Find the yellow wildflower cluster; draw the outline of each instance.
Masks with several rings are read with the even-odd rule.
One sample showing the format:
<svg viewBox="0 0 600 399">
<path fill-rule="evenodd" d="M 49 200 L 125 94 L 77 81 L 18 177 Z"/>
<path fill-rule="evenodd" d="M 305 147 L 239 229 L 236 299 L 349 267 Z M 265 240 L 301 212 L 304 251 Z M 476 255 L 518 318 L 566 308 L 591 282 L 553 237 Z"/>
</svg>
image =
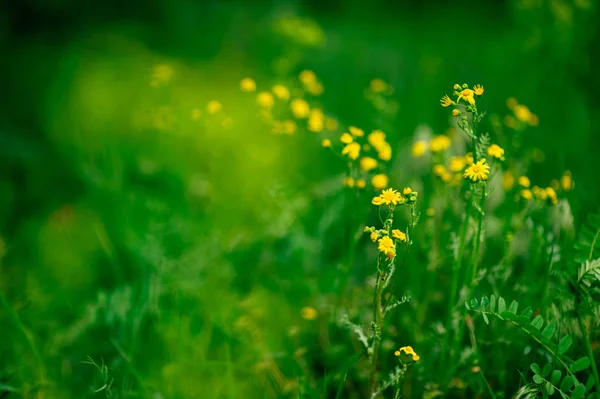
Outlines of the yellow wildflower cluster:
<svg viewBox="0 0 600 399">
<path fill-rule="evenodd" d="M 304 87 L 306 91 L 315 96 L 318 96 L 322 94 L 324 90 L 323 85 L 319 81 L 315 73 L 311 70 L 304 70 L 299 74 L 299 78 Z"/>
<path fill-rule="evenodd" d="M 413 361 L 415 361 L 415 362 L 420 360 L 420 356 L 415 352 L 411 346 L 405 346 L 394 352 L 395 356 L 399 357 L 403 353 L 411 356 Z"/>
<path fill-rule="evenodd" d="M 457 100 L 452 100 L 448 95 L 444 95 L 440 101 L 440 102 L 443 107 L 457 106 L 465 106 L 467 111 L 472 112 L 476 111 L 476 99 L 474 98 L 481 96 L 484 92 L 484 87 L 481 85 L 476 85 L 471 88 L 466 84 L 461 85 L 455 84 L 453 87 L 453 95 Z M 461 114 L 461 110 L 457 108 L 452 111 L 453 116 L 458 116 Z"/>
<path fill-rule="evenodd" d="M 537 115 L 532 113 L 527 106 L 518 103 L 518 102 L 515 98 L 511 97 L 506 102 L 508 108 L 512 111 L 512 115 L 506 115 L 504 119 L 504 123 L 508 128 L 520 130 L 528 126 L 537 126 L 539 122 Z"/>
<path fill-rule="evenodd" d="M 555 206 L 558 202 L 558 193 L 571 191 L 574 187 L 574 183 L 570 171 L 565 171 L 560 180 L 553 180 L 550 186 L 545 188 L 534 185 L 532 186 L 529 178 L 523 175 L 518 177 L 517 181 L 518 189 L 518 196 L 527 201 L 535 199 Z M 510 171 L 504 172 L 503 182 L 505 190 L 512 190 L 514 186 L 514 176 Z"/>
<path fill-rule="evenodd" d="M 452 145 L 450 138 L 446 135 L 436 135 L 430 141 L 424 140 L 419 140 L 414 142 L 411 148 L 411 153 L 413 157 L 417 158 L 422 156 L 426 154 L 428 150 L 433 154 L 437 154 L 442 153 L 448 149 Z"/>
</svg>

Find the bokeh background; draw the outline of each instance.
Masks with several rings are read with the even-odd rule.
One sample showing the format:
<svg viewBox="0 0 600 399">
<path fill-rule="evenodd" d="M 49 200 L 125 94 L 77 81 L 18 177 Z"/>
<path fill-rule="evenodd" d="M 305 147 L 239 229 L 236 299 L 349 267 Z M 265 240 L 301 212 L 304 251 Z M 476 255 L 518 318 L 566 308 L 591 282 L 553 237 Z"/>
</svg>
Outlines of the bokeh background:
<svg viewBox="0 0 600 399">
<path fill-rule="evenodd" d="M 570 170 L 576 183 L 569 199 L 577 228 L 600 203 L 597 148 L 600 144 L 599 8 L 596 0 L 424 1 L 196 1 L 178 0 L 145 2 L 42 0 L 6 4 L 0 16 L 4 99 L 0 119 L 0 396 L 36 398 L 90 397 L 104 383 L 100 372 L 84 362 L 88 356 L 109 365 L 114 388 L 122 397 L 293 397 L 307 370 L 323 376 L 339 362 L 356 354 L 345 346 L 322 336 L 321 320 L 305 320 L 299 311 L 307 305 L 321 312 L 338 288 L 335 282 L 348 234 L 345 198 L 341 193 L 344 164 L 320 148 L 320 138 L 312 134 L 274 135 L 257 121 L 255 99 L 239 91 L 239 80 L 250 75 L 263 87 L 290 82 L 303 69 L 314 70 L 325 88 L 318 102 L 342 124 L 384 129 L 394 150 L 391 184 L 401 186 L 410 181 L 411 160 L 408 149 L 418 131 L 445 132 L 449 126 L 448 113 L 439 107 L 439 98 L 456 83 L 484 84 L 486 92 L 481 108 L 501 118 L 508 113 L 506 98 L 515 97 L 539 117 L 539 124 L 523 135 L 523 147 L 535 152 L 530 168 L 530 179 L 547 183 Z M 387 81 L 395 90 L 383 105 L 365 100 L 364 91 L 374 77 Z M 231 128 L 189 113 L 218 99 Z M 152 72 L 156 65 L 170 66 L 166 87 L 152 86 Z M 371 273 L 366 261 L 348 273 L 358 283 Z M 402 285 L 419 286 L 418 278 Z M 428 328 L 422 319 L 416 329 Z"/>
</svg>

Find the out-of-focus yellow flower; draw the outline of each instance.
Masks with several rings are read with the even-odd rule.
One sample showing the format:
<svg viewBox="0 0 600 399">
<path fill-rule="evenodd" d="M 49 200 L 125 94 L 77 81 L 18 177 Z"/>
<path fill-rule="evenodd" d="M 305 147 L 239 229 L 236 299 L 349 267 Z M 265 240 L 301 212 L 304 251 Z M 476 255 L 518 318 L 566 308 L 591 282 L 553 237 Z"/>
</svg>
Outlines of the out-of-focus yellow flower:
<svg viewBox="0 0 600 399">
<path fill-rule="evenodd" d="M 321 143 L 323 148 L 330 148 L 331 146 L 331 141 L 329 139 L 325 139 L 321 141 L 323 142 Z"/>
<path fill-rule="evenodd" d="M 290 93 L 288 89 L 283 85 L 279 84 L 272 87 L 272 91 L 274 95 L 278 98 L 282 100 L 289 100 L 290 96 Z"/>
<path fill-rule="evenodd" d="M 308 129 L 313 132 L 322 132 L 324 129 L 324 124 L 325 118 L 323 113 L 321 109 L 316 108 L 310 110 L 308 122 Z"/>
<path fill-rule="evenodd" d="M 360 144 L 353 142 L 348 144 L 344 147 L 342 151 L 342 155 L 348 155 L 349 159 L 355 160 L 359 157 L 361 146 L 360 148 Z"/>
<path fill-rule="evenodd" d="M 268 109 L 272 108 L 274 104 L 274 99 L 273 95 L 269 92 L 265 91 L 263 91 L 257 94 L 257 102 L 260 106 L 265 108 Z"/>
<path fill-rule="evenodd" d="M 333 131 L 337 130 L 338 126 L 338 123 L 336 119 L 335 118 L 327 117 L 325 121 L 325 125 L 327 130 L 329 131 Z"/>
<path fill-rule="evenodd" d="M 471 152 L 469 152 L 465 154 L 464 159 L 466 164 L 472 164 L 474 161 L 473 156 Z"/>
<path fill-rule="evenodd" d="M 386 161 L 386 162 L 390 160 L 392 155 L 392 149 L 390 144 L 386 142 L 380 146 L 377 150 L 378 150 L 378 156 L 380 160 Z"/>
<path fill-rule="evenodd" d="M 248 77 L 243 79 L 240 82 L 240 89 L 243 91 L 247 92 L 251 92 L 256 90 L 256 84 L 254 80 Z"/>
<path fill-rule="evenodd" d="M 296 122 L 292 120 L 284 120 L 282 124 L 282 132 L 285 134 L 293 134 L 296 132 L 297 128 Z"/>
<path fill-rule="evenodd" d="M 506 191 L 512 190 L 514 186 L 515 182 L 515 178 L 513 174 L 509 171 L 505 171 L 503 174 L 503 186 Z"/>
<path fill-rule="evenodd" d="M 440 135 L 433 137 L 429 144 L 430 151 L 434 153 L 445 151 L 446 149 L 450 147 L 451 143 L 450 139 L 447 136 L 443 135 Z"/>
<path fill-rule="evenodd" d="M 296 118 L 301 119 L 307 118 L 309 116 L 310 108 L 308 103 L 303 99 L 295 99 L 293 100 L 292 100 L 290 105 L 292 112 Z"/>
<path fill-rule="evenodd" d="M 372 92 L 377 93 L 382 93 L 388 91 L 389 86 L 386 82 L 381 79 L 377 78 L 371 80 L 369 84 L 369 88 Z"/>
<path fill-rule="evenodd" d="M 536 198 L 540 200 L 546 200 L 548 195 L 547 196 L 547 192 L 543 189 L 537 186 L 533 186 L 531 190 Z"/>
<path fill-rule="evenodd" d="M 453 156 L 452 158 L 451 156 L 449 163 L 449 167 L 450 171 L 455 172 L 461 172 L 464 168 L 466 166 L 464 157 L 460 156 Z"/>
<path fill-rule="evenodd" d="M 305 319 L 310 321 L 314 320 L 318 317 L 318 313 L 316 309 L 312 307 L 308 306 L 302 308 L 300 314 L 301 312 L 301 317 Z"/>
<path fill-rule="evenodd" d="M 572 179 L 571 172 L 566 170 L 561 178 L 560 185 L 562 189 L 566 192 L 571 191 L 574 187 L 574 183 Z"/>
<path fill-rule="evenodd" d="M 518 179 L 518 183 L 521 187 L 528 188 L 530 187 L 530 181 L 528 177 L 524 176 L 520 176 Z"/>
<path fill-rule="evenodd" d="M 452 105 L 452 100 L 447 96 L 449 95 L 444 95 L 440 101 L 441 105 L 444 107 L 448 107 Z"/>
<path fill-rule="evenodd" d="M 319 96 L 324 93 L 324 88 L 322 84 L 318 82 L 316 82 L 306 85 L 306 88 L 309 93 L 315 96 Z"/>
<path fill-rule="evenodd" d="M 558 202 L 556 191 L 551 187 L 547 187 L 545 190 L 547 197 L 551 202 L 552 204 L 556 205 Z"/>
<path fill-rule="evenodd" d="M 167 84 L 171 81 L 174 71 L 174 70 L 170 65 L 166 64 L 158 64 L 153 67 L 152 71 L 150 84 L 154 87 L 159 87 Z"/>
<path fill-rule="evenodd" d="M 527 200 L 531 200 L 533 197 L 532 191 L 528 189 L 522 189 L 520 192 L 521 197 Z"/>
<path fill-rule="evenodd" d="M 516 122 L 514 118 L 512 116 L 508 115 L 504 117 L 503 121 L 506 127 L 507 126 L 508 128 L 515 129 L 516 127 Z"/>
<path fill-rule="evenodd" d="M 400 240 L 398 241 L 406 242 L 407 240 L 406 234 L 398 229 L 394 229 L 393 231 L 392 229 L 392 235 L 394 238 Z"/>
<path fill-rule="evenodd" d="M 465 171 L 463 175 L 464 178 L 472 180 L 474 182 L 480 181 L 484 181 L 488 179 L 488 175 L 490 170 L 490 166 L 486 164 L 486 158 L 480 160 L 476 163 L 469 166 Z"/>
<path fill-rule="evenodd" d="M 373 132 L 368 135 L 368 141 L 375 149 L 379 148 L 384 144 L 386 143 L 386 136 L 384 132 L 380 130 L 374 130 Z"/>
<path fill-rule="evenodd" d="M 413 157 L 420 157 L 426 153 L 428 146 L 426 141 L 424 140 L 419 140 L 415 142 L 414 142 L 412 146 L 411 151 Z"/>
<path fill-rule="evenodd" d="M 395 356 L 400 356 L 403 352 L 408 355 L 412 355 L 412 360 L 416 362 L 420 360 L 420 356 L 414 351 L 412 347 L 408 346 L 405 346 L 394 352 Z"/>
<path fill-rule="evenodd" d="M 222 110 L 222 105 L 219 101 L 213 100 L 207 104 L 207 112 L 210 114 L 215 114 Z"/>
<path fill-rule="evenodd" d="M 372 186 L 377 190 L 381 190 L 386 188 L 387 187 L 389 182 L 389 178 L 384 174 L 377 174 L 372 177 L 371 182 Z"/>
<path fill-rule="evenodd" d="M 362 157 L 360 161 L 360 167 L 364 172 L 368 172 L 377 167 L 377 162 L 378 161 L 373 158 L 369 157 Z"/>
<path fill-rule="evenodd" d="M 531 119 L 532 114 L 530 110 L 524 105 L 519 104 L 514 107 L 513 111 L 515 115 L 516 118 L 522 122 L 529 122 Z"/>
<path fill-rule="evenodd" d="M 488 156 L 493 157 L 500 160 L 504 160 L 504 149 L 503 149 L 499 146 L 495 144 L 493 144 L 488 147 L 487 152 Z"/>
<path fill-rule="evenodd" d="M 353 142 L 353 136 L 346 132 L 340 136 L 340 141 L 345 144 L 348 144 Z"/>
<path fill-rule="evenodd" d="M 362 189 L 366 187 L 366 181 L 363 179 L 360 178 L 355 180 L 355 185 L 357 188 Z"/>
<path fill-rule="evenodd" d="M 350 188 L 353 188 L 355 184 L 355 182 L 354 178 L 350 177 L 345 177 L 343 181 L 343 185 Z"/>
<path fill-rule="evenodd" d="M 430 207 L 431 208 L 427 208 L 425 213 L 426 213 L 427 216 L 431 217 L 435 216 L 435 209 Z"/>
<path fill-rule="evenodd" d="M 480 96 L 484 93 L 484 87 L 481 85 L 474 85 L 473 90 L 475 94 L 475 95 Z"/>
<path fill-rule="evenodd" d="M 452 176 L 448 171 L 445 166 L 440 164 L 436 164 L 433 168 L 433 174 L 441 178 L 442 181 L 447 183 L 447 182 L 451 181 L 452 177 Z"/>
<path fill-rule="evenodd" d="M 513 97 L 511 97 L 506 100 L 506 104 L 509 109 L 513 110 L 518 104 L 517 100 Z"/>
<path fill-rule="evenodd" d="M 370 239 L 374 242 L 376 242 L 378 240 L 379 236 L 377 232 L 373 231 L 372 231 L 370 235 Z"/>
<path fill-rule="evenodd" d="M 463 89 L 459 94 L 457 101 L 457 102 L 463 99 L 469 103 L 469 104 L 473 105 L 475 104 L 474 91 L 469 89 Z"/>
<path fill-rule="evenodd" d="M 200 109 L 196 108 L 193 108 L 191 112 L 191 116 L 192 120 L 197 120 L 201 117 L 202 113 Z"/>
<path fill-rule="evenodd" d="M 316 82 L 317 80 L 316 74 L 311 70 L 302 70 L 299 75 L 299 79 L 303 84 L 308 85 L 309 85 Z"/>
<path fill-rule="evenodd" d="M 354 126 L 350 126 L 348 129 L 351 134 L 356 137 L 363 137 L 364 135 L 364 131 L 361 129 Z"/>
</svg>

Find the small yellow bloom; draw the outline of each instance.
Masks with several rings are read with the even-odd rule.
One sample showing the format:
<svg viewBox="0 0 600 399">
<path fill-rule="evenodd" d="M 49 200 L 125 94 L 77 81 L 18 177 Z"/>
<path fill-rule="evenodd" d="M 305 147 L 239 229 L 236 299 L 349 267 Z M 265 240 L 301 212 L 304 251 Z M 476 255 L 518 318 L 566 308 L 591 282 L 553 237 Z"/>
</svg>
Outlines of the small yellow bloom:
<svg viewBox="0 0 600 399">
<path fill-rule="evenodd" d="M 488 148 L 487 152 L 488 156 L 493 157 L 500 160 L 504 160 L 504 149 L 503 149 L 499 146 L 495 144 L 491 144 Z"/>
<path fill-rule="evenodd" d="M 390 144 L 386 142 L 381 146 L 378 149 L 378 158 L 384 161 L 388 161 L 391 159 L 392 153 L 392 149 Z"/>
<path fill-rule="evenodd" d="M 470 103 L 468 104 L 474 105 L 475 103 L 474 95 L 474 91 L 467 88 L 461 91 L 457 100 L 457 102 L 463 99 L 468 102 Z"/>
<path fill-rule="evenodd" d="M 327 130 L 329 131 L 333 131 L 337 130 L 338 126 L 338 123 L 336 119 L 334 118 L 327 117 L 325 121 L 325 125 Z"/>
<path fill-rule="evenodd" d="M 461 113 L 459 109 L 453 109 L 452 112 L 452 116 L 456 117 L 460 115 Z"/>
<path fill-rule="evenodd" d="M 403 194 L 405 195 L 409 195 L 413 192 L 411 188 L 409 187 L 405 187 L 403 190 Z"/>
<path fill-rule="evenodd" d="M 414 351 L 412 347 L 408 346 L 406 346 L 401 348 L 397 351 L 395 351 L 395 355 L 398 356 L 400 356 L 402 352 L 403 352 L 408 355 L 411 355 L 413 361 L 418 361 L 420 360 L 420 356 Z"/>
<path fill-rule="evenodd" d="M 464 157 L 460 156 L 453 156 L 452 158 L 451 156 L 449 163 L 449 167 L 450 171 L 455 172 L 462 172 L 465 166 L 465 161 Z"/>
<path fill-rule="evenodd" d="M 374 242 L 376 242 L 378 240 L 379 236 L 375 231 L 372 231 L 370 235 L 370 239 Z"/>
<path fill-rule="evenodd" d="M 212 114 L 216 114 L 217 113 L 222 109 L 222 105 L 219 101 L 213 100 L 208 103 L 207 108 L 208 113 Z"/>
<path fill-rule="evenodd" d="M 392 230 L 392 236 L 400 241 L 405 242 L 407 241 L 407 238 L 405 233 L 397 229 L 393 229 L 395 230 Z"/>
<path fill-rule="evenodd" d="M 362 189 L 366 187 L 366 183 L 364 179 L 363 179 L 360 178 L 355 180 L 355 185 L 358 189 Z"/>
<path fill-rule="evenodd" d="M 518 101 L 513 97 L 511 97 L 507 99 L 506 102 L 507 107 L 512 110 L 518 105 Z"/>
<path fill-rule="evenodd" d="M 475 85 L 473 88 L 475 95 L 480 96 L 484 93 L 484 87 L 481 85 Z"/>
<path fill-rule="evenodd" d="M 392 259 L 396 256 L 396 253 L 394 249 L 390 249 L 390 250 L 385 251 L 385 254 L 387 258 L 391 260 Z"/>
<path fill-rule="evenodd" d="M 342 155 L 348 155 L 349 159 L 355 160 L 359 157 L 361 146 L 360 148 L 360 144 L 353 142 L 348 144 L 344 147 L 342 151 Z"/>
<path fill-rule="evenodd" d="M 323 142 L 321 143 L 323 148 L 330 148 L 331 146 L 331 141 L 329 139 L 325 139 L 321 141 Z"/>
<path fill-rule="evenodd" d="M 473 156 L 471 152 L 469 152 L 465 154 L 464 159 L 466 164 L 470 164 L 474 162 Z"/>
<path fill-rule="evenodd" d="M 528 122 L 531 120 L 532 114 L 530 110 L 524 105 L 519 104 L 514 107 L 513 111 L 515 115 L 516 118 L 522 122 Z"/>
<path fill-rule="evenodd" d="M 308 121 L 308 130 L 316 133 L 324 131 L 324 115 L 321 109 L 311 109 Z"/>
<path fill-rule="evenodd" d="M 377 162 L 378 161 L 373 158 L 369 157 L 362 157 L 360 161 L 360 167 L 364 172 L 368 172 L 377 167 Z"/>
<path fill-rule="evenodd" d="M 308 306 L 307 307 L 303 307 L 301 310 L 301 317 L 305 319 L 310 321 L 314 320 L 318 317 L 318 313 L 316 309 L 312 307 Z"/>
<path fill-rule="evenodd" d="M 534 196 L 539 199 L 542 200 L 546 200 L 547 198 L 547 194 L 545 190 L 537 186 L 533 186 L 531 190 L 532 191 Z"/>
<path fill-rule="evenodd" d="M 310 108 L 308 103 L 303 99 L 295 99 L 291 101 L 290 106 L 292 112 L 296 118 L 301 119 L 307 118 L 309 116 Z"/>
<path fill-rule="evenodd" d="M 346 187 L 353 188 L 355 184 L 354 178 L 350 177 L 345 177 L 343 183 L 344 186 Z"/>
<path fill-rule="evenodd" d="M 527 200 L 531 200 L 533 197 L 532 191 L 528 189 L 522 189 L 520 192 L 521 197 Z"/>
<path fill-rule="evenodd" d="M 243 91 L 247 92 L 251 92 L 256 90 L 256 84 L 254 80 L 248 77 L 243 79 L 240 82 L 240 89 Z"/>
<path fill-rule="evenodd" d="M 503 185 L 504 189 L 508 191 L 513 189 L 512 188 L 514 187 L 515 181 L 514 175 L 509 171 L 505 171 L 503 175 Z"/>
<path fill-rule="evenodd" d="M 454 84 L 453 88 L 456 92 L 457 91 L 461 89 L 461 86 L 458 84 Z"/>
<path fill-rule="evenodd" d="M 387 83 L 380 79 L 376 78 L 376 79 L 371 80 L 369 86 L 370 90 L 374 92 L 375 93 L 381 93 L 386 91 L 388 87 Z"/>
<path fill-rule="evenodd" d="M 469 166 L 464 172 L 463 177 L 467 179 L 471 179 L 474 182 L 487 180 L 490 169 L 490 166 L 486 164 L 486 159 L 481 159 L 476 163 Z"/>
<path fill-rule="evenodd" d="M 565 192 L 571 191 L 574 187 L 574 183 L 572 179 L 571 172 L 566 170 L 561 178 L 560 184 L 562 188 Z"/>
<path fill-rule="evenodd" d="M 431 152 L 435 153 L 444 151 L 448 148 L 450 147 L 451 143 L 450 139 L 447 136 L 443 135 L 439 135 L 434 137 L 433 137 L 429 144 L 430 150 Z"/>
<path fill-rule="evenodd" d="M 362 137 L 364 136 L 364 132 L 362 129 L 352 126 L 351 126 L 348 128 L 351 134 L 356 137 Z"/>
<path fill-rule="evenodd" d="M 350 134 L 346 132 L 347 133 L 343 133 L 340 137 L 340 141 L 345 144 L 349 144 L 353 142 L 353 138 Z"/>
<path fill-rule="evenodd" d="M 388 185 L 389 180 L 387 176 L 384 174 L 377 174 L 372 177 L 371 182 L 372 186 L 376 189 L 374 190 L 380 190 L 385 189 Z"/>
<path fill-rule="evenodd" d="M 428 146 L 426 141 L 424 140 L 421 140 L 414 142 L 412 146 L 411 151 L 413 157 L 421 157 L 427 150 Z"/>
<path fill-rule="evenodd" d="M 448 172 L 445 166 L 440 164 L 437 164 L 433 166 L 433 174 L 440 177 Z"/>
<path fill-rule="evenodd" d="M 447 96 L 449 95 L 444 95 L 440 101 L 441 105 L 444 107 L 448 107 L 452 105 L 452 100 Z"/>
<path fill-rule="evenodd" d="M 430 217 L 436 216 L 435 215 L 435 209 L 433 208 L 427 208 L 426 211 L 426 215 Z"/>
<path fill-rule="evenodd" d="M 391 238 L 387 236 L 384 236 L 378 240 L 378 249 L 380 252 L 387 253 L 388 251 L 395 250 L 395 246 L 394 242 Z"/>
<path fill-rule="evenodd" d="M 530 181 L 528 177 L 524 176 L 520 176 L 518 179 L 518 183 L 521 187 L 528 188 L 530 187 Z"/>
<path fill-rule="evenodd" d="M 284 86 L 279 84 L 272 87 L 272 91 L 274 95 L 278 98 L 282 100 L 289 100 L 290 96 L 290 94 L 289 90 Z"/>
<path fill-rule="evenodd" d="M 556 205 L 558 202 L 556 191 L 551 187 L 547 187 L 545 190 L 547 197 L 551 202 L 552 204 Z"/>
<path fill-rule="evenodd" d="M 257 94 L 257 102 L 260 106 L 265 108 L 268 109 L 272 108 L 274 104 L 274 98 L 273 96 L 270 92 L 264 91 Z"/>
<path fill-rule="evenodd" d="M 282 123 L 282 133 L 287 134 L 293 134 L 296 132 L 297 128 L 296 122 L 292 120 L 284 120 Z"/>
<path fill-rule="evenodd" d="M 386 136 L 384 132 L 380 130 L 374 130 L 368 137 L 368 141 L 375 149 L 379 149 L 380 148 L 384 145 L 386 144 Z"/>
<path fill-rule="evenodd" d="M 309 85 L 316 82 L 317 78 L 315 73 L 311 70 L 304 70 L 300 72 L 299 77 L 300 81 L 305 85 Z"/>
<path fill-rule="evenodd" d="M 324 88 L 322 84 L 318 82 L 314 82 L 306 85 L 306 88 L 309 93 L 315 96 L 319 96 L 324 92 Z"/>
</svg>

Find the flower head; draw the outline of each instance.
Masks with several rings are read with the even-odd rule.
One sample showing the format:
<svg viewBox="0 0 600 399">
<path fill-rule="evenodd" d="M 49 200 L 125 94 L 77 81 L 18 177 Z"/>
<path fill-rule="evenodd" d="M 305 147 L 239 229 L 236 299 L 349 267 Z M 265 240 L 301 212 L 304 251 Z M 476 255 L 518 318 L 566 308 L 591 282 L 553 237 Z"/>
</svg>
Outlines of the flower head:
<svg viewBox="0 0 600 399">
<path fill-rule="evenodd" d="M 388 161 L 391 159 L 392 153 L 392 149 L 390 144 L 386 142 L 378 149 L 378 158 L 384 161 Z"/>
<path fill-rule="evenodd" d="M 403 202 L 403 198 L 398 191 L 391 188 L 383 191 L 378 197 L 373 198 L 372 203 L 376 205 L 383 205 L 381 204 L 390 205 L 396 205 Z"/>
<path fill-rule="evenodd" d="M 387 254 L 390 251 L 395 251 L 395 246 L 394 242 L 391 238 L 387 236 L 384 236 L 378 240 L 378 249 L 379 251 Z"/>
<path fill-rule="evenodd" d="M 522 189 L 520 192 L 521 197 L 525 199 L 526 200 L 531 200 L 533 197 L 532 191 L 528 189 Z"/>
<path fill-rule="evenodd" d="M 243 79 L 240 82 L 240 89 L 243 91 L 248 92 L 255 91 L 256 89 L 256 84 L 254 80 L 248 77 Z"/>
<path fill-rule="evenodd" d="M 452 112 L 452 116 L 457 117 L 458 115 L 459 117 L 461 113 L 459 109 L 453 109 Z"/>
<path fill-rule="evenodd" d="M 261 106 L 268 109 L 272 108 L 274 104 L 274 98 L 273 96 L 270 92 L 264 91 L 257 94 L 257 103 Z"/>
<path fill-rule="evenodd" d="M 463 99 L 469 103 L 469 104 L 474 105 L 475 103 L 474 95 L 474 91 L 467 88 L 464 88 L 459 94 L 459 98 L 458 96 L 457 102 Z"/>
<path fill-rule="evenodd" d="M 362 157 L 360 161 L 360 167 L 364 172 L 368 172 L 377 167 L 377 161 L 374 159 L 370 157 Z"/>
<path fill-rule="evenodd" d="M 452 106 L 452 100 L 447 96 L 449 95 L 444 95 L 440 101 L 441 105 L 444 107 L 449 107 L 451 104 Z"/>
<path fill-rule="evenodd" d="M 350 126 L 348 129 L 351 134 L 356 137 L 360 137 L 364 136 L 364 131 L 361 129 L 354 126 Z"/>
<path fill-rule="evenodd" d="M 389 180 L 389 178 L 384 174 L 377 174 L 372 177 L 371 182 L 371 183 L 376 190 L 381 190 L 386 188 L 388 184 Z"/>
<path fill-rule="evenodd" d="M 380 148 L 382 145 L 386 144 L 386 139 L 385 141 L 386 136 L 384 132 L 380 130 L 374 130 L 370 135 L 369 133 L 368 139 L 369 143 L 376 149 Z"/>
<path fill-rule="evenodd" d="M 300 119 L 307 118 L 309 115 L 310 108 L 308 103 L 305 100 L 301 99 L 295 99 L 291 101 L 290 105 L 292 112 L 296 118 Z"/>
<path fill-rule="evenodd" d="M 520 176 L 518 179 L 518 183 L 521 187 L 528 188 L 530 187 L 530 181 L 528 177 L 524 176 Z"/>
<path fill-rule="evenodd" d="M 317 78 L 315 73 L 311 70 L 304 70 L 300 72 L 299 77 L 300 80 L 303 84 L 308 85 L 312 84 L 312 83 L 316 82 Z"/>
<path fill-rule="evenodd" d="M 317 310 L 312 307 L 308 306 L 302 308 L 300 313 L 301 313 L 302 318 L 303 318 L 307 320 L 313 320 L 317 318 L 318 314 Z"/>
<path fill-rule="evenodd" d="M 208 113 L 212 114 L 216 114 L 217 113 L 222 109 L 222 105 L 219 101 L 213 100 L 208 103 L 207 108 Z"/>
<path fill-rule="evenodd" d="M 450 171 L 455 172 L 461 172 L 464 168 L 466 163 L 464 157 L 460 156 L 453 156 L 452 158 L 451 156 L 449 163 L 449 167 Z"/>
<path fill-rule="evenodd" d="M 359 143 L 353 142 L 348 144 L 342 149 L 342 155 L 348 155 L 349 159 L 356 160 L 359 156 L 361 147 Z"/>
<path fill-rule="evenodd" d="M 450 139 L 447 136 L 443 135 L 440 135 L 433 137 L 429 145 L 431 152 L 435 153 L 444 151 L 448 148 L 450 147 L 451 143 Z"/>
<path fill-rule="evenodd" d="M 355 182 L 354 178 L 350 177 L 345 177 L 343 181 L 343 185 L 346 187 L 351 188 L 353 188 L 355 184 Z"/>
<path fill-rule="evenodd" d="M 474 182 L 487 180 L 490 169 L 490 166 L 486 164 L 486 159 L 481 159 L 477 163 L 473 163 L 464 171 L 463 178 L 470 179 Z"/>
<path fill-rule="evenodd" d="M 286 86 L 279 84 L 272 87 L 272 91 L 275 96 L 280 99 L 284 100 L 288 100 L 290 97 L 290 93 Z"/>
<path fill-rule="evenodd" d="M 406 234 L 401 231 L 397 229 L 393 229 L 395 230 L 392 230 L 392 236 L 396 239 L 403 242 L 406 242 L 407 240 Z"/>
<path fill-rule="evenodd" d="M 360 178 L 355 180 L 355 187 L 359 189 L 362 189 L 366 187 L 366 183 L 364 179 L 363 179 Z"/>
<path fill-rule="evenodd" d="M 574 183 L 572 179 L 571 172 L 566 170 L 561 178 L 560 184 L 563 190 L 566 191 L 571 191 L 574 187 Z"/>
<path fill-rule="evenodd" d="M 487 152 L 488 156 L 501 160 L 504 160 L 504 149 L 503 149 L 499 146 L 495 144 L 491 144 L 488 148 Z"/>
<path fill-rule="evenodd" d="M 345 144 L 348 144 L 353 142 L 353 138 L 350 134 L 346 132 L 347 133 L 343 133 L 340 137 L 340 141 Z"/>
<path fill-rule="evenodd" d="M 474 85 L 473 90 L 475 94 L 475 95 L 480 96 L 484 93 L 484 87 L 481 85 Z"/>
<path fill-rule="evenodd" d="M 403 352 L 408 355 L 411 355 L 413 361 L 417 361 L 420 360 L 420 356 L 414 351 L 412 347 L 408 346 L 404 346 L 406 347 L 402 347 L 398 350 L 394 352 L 395 356 L 400 356 Z"/>
<path fill-rule="evenodd" d="M 411 150 L 413 157 L 420 157 L 427 151 L 428 145 L 427 147 L 427 142 L 424 140 L 420 140 L 413 143 Z"/>
<path fill-rule="evenodd" d="M 325 139 L 321 141 L 323 142 L 321 143 L 323 148 L 330 148 L 331 146 L 331 141 L 329 139 Z"/>
</svg>

